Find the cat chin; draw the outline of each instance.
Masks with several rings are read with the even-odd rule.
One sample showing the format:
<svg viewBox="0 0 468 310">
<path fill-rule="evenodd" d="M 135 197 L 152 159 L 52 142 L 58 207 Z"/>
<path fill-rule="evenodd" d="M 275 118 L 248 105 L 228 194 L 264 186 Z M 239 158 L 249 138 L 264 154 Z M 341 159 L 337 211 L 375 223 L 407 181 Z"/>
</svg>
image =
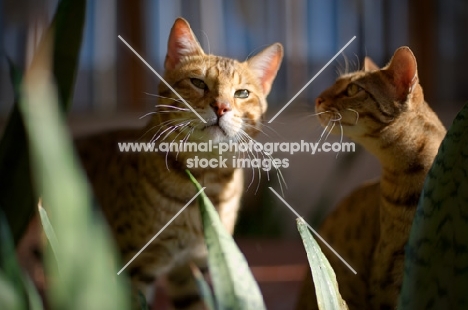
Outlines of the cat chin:
<svg viewBox="0 0 468 310">
<path fill-rule="evenodd" d="M 233 138 L 221 127 L 217 125 L 212 125 L 206 127 L 200 128 L 194 132 L 190 136 L 189 142 L 202 143 L 207 143 L 211 141 L 212 145 L 222 142 L 229 142 Z"/>
<path fill-rule="evenodd" d="M 229 140 L 229 138 L 225 131 L 219 126 L 218 125 L 214 125 L 214 126 L 205 127 L 203 130 L 205 137 L 206 141 L 210 140 L 215 144 L 222 142 L 230 141 Z"/>
</svg>

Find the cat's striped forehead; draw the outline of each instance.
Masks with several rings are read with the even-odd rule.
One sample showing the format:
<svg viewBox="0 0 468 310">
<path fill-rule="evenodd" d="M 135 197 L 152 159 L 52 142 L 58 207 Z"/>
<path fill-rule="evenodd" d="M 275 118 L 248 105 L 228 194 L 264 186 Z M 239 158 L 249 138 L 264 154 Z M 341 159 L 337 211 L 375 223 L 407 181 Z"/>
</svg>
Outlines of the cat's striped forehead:
<svg viewBox="0 0 468 310">
<path fill-rule="evenodd" d="M 257 89 L 259 86 L 255 79 L 249 71 L 247 65 L 234 59 L 210 55 L 209 56 L 199 57 L 193 57 L 186 63 L 181 68 L 186 74 L 193 75 L 193 77 L 203 78 L 206 84 L 213 84 L 210 86 L 217 86 L 228 85 L 232 86 L 236 85 L 245 87 L 250 86 Z"/>
<path fill-rule="evenodd" d="M 381 71 L 368 72 L 366 71 L 357 71 L 340 76 L 337 80 L 335 84 L 335 91 L 342 91 L 346 89 L 349 84 L 353 83 L 363 88 L 367 91 L 371 93 L 382 91 L 387 89 L 386 84 L 388 83 L 387 79 Z"/>
<path fill-rule="evenodd" d="M 365 76 L 365 72 L 354 72 L 356 73 L 351 73 L 342 75 L 336 80 L 335 84 L 331 87 L 333 90 L 333 92 L 341 92 L 345 90 L 349 84 Z"/>
<path fill-rule="evenodd" d="M 200 114 L 202 118 L 211 122 L 215 119 L 217 126 L 211 125 L 209 126 L 222 128 L 225 138 L 232 138 L 243 132 L 250 135 L 257 134 L 263 116 L 267 108 L 266 96 L 263 92 L 262 81 L 252 64 L 218 56 L 202 54 L 183 57 L 175 67 L 165 71 L 165 79 L 181 97 L 185 99 L 196 112 Z M 190 120 L 193 116 L 192 112 L 181 113 L 177 110 L 172 113 L 159 114 L 157 121 L 162 123 L 179 119 L 188 120 L 199 130 L 192 135 L 195 139 L 203 137 L 212 137 L 203 129 L 204 123 Z M 165 83 L 159 83 L 159 94 L 161 98 L 161 104 L 176 106 L 183 109 L 185 105 L 176 99 L 174 92 L 167 87 Z M 226 108 L 222 115 L 218 115 L 218 109 L 221 104 Z M 246 95 L 240 95 L 239 91 Z M 219 135 L 213 136 L 218 139 Z"/>
</svg>

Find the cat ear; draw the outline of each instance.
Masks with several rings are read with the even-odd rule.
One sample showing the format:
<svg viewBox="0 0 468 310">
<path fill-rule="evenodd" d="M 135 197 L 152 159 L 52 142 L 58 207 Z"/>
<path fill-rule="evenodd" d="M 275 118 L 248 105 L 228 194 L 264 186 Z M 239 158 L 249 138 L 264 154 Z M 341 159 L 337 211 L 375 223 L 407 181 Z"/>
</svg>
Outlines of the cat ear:
<svg viewBox="0 0 468 310">
<path fill-rule="evenodd" d="M 407 47 L 401 47 L 396 50 L 390 62 L 387 66 L 386 70 L 390 72 L 393 77 L 394 84 L 396 91 L 397 98 L 404 101 L 407 97 L 412 91 L 418 80 L 417 69 L 417 64 L 416 59 L 414 55 L 411 50 Z"/>
<path fill-rule="evenodd" d="M 169 36 L 168 45 L 168 49 L 165 61 L 165 69 L 174 69 L 179 63 L 183 57 L 190 56 L 199 55 L 203 55 L 204 53 L 191 29 L 189 23 L 185 19 L 181 18 L 177 18 L 172 28 Z"/>
<path fill-rule="evenodd" d="M 366 56 L 364 59 L 364 65 L 363 69 L 365 72 L 369 72 L 379 70 L 380 68 L 374 63 L 370 57 Z"/>
<path fill-rule="evenodd" d="M 247 62 L 251 70 L 256 74 L 260 81 L 262 86 L 265 97 L 270 92 L 272 84 L 279 68 L 282 60 L 283 54 L 283 46 L 279 43 L 275 43 L 266 48 L 256 55 L 249 59 Z"/>
</svg>

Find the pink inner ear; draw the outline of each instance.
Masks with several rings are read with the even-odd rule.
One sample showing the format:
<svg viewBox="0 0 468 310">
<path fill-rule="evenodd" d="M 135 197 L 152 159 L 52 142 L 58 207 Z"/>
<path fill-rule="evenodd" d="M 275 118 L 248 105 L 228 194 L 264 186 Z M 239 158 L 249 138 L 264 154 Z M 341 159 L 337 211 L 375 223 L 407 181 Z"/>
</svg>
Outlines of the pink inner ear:
<svg viewBox="0 0 468 310">
<path fill-rule="evenodd" d="M 270 92 L 272 84 L 280 66 L 283 54 L 283 49 L 280 43 L 276 43 L 266 48 L 258 54 L 248 60 L 248 64 L 251 69 L 257 76 L 262 84 L 263 92 L 265 96 Z"/>
<path fill-rule="evenodd" d="M 394 84 L 396 88 L 397 92 L 397 97 L 400 99 L 404 99 L 412 92 L 414 85 L 418 82 L 417 71 L 417 65 L 416 60 L 411 50 L 407 47 L 400 47 L 395 53 L 389 65 L 388 66 L 388 70 L 392 73 L 394 80 Z"/>
<path fill-rule="evenodd" d="M 203 50 L 201 48 L 188 23 L 182 18 L 178 18 L 175 22 L 172 28 L 169 36 L 168 45 L 168 49 L 165 61 L 165 69 L 174 69 L 180 62 L 183 57 L 190 56 L 199 55 L 203 54 Z"/>
</svg>

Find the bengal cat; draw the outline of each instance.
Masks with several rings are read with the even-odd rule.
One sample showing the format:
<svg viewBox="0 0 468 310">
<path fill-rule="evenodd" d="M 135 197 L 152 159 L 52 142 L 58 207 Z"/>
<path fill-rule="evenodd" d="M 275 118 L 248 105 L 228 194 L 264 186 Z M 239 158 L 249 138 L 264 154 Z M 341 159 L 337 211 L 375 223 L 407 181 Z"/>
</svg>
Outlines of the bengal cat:
<svg viewBox="0 0 468 310">
<path fill-rule="evenodd" d="M 279 42 L 269 46 L 243 63 L 229 58 L 205 54 L 187 22 L 181 18 L 175 21 L 169 36 L 163 79 L 207 122 L 202 121 L 165 83 L 160 83 L 157 107 L 146 127 L 136 130 L 123 130 L 101 134 L 77 141 L 77 147 L 99 203 L 110 225 L 125 264 L 197 193 L 185 172 L 187 160 L 196 156 L 209 159 L 219 157 L 217 151 L 209 152 L 119 152 L 118 142 L 154 142 L 157 148 L 163 142 L 207 142 L 211 140 L 213 144 L 231 141 L 246 141 L 255 135 L 260 129 L 262 117 L 268 107 L 266 99 L 282 60 L 283 50 Z M 127 271 L 131 278 L 133 289 L 142 291 L 149 298 L 155 278 L 164 277 L 168 285 L 168 292 L 176 309 L 204 309 L 197 293 L 190 284 L 191 272 L 188 263 L 193 262 L 202 268 L 206 268 L 206 250 L 197 203 L 194 201 L 128 266 Z M 233 232 L 243 188 L 242 170 L 227 166 L 227 168 L 190 168 L 192 173 L 205 189 L 206 193 L 215 206 L 226 229 Z"/>
<path fill-rule="evenodd" d="M 380 69 L 369 58 L 365 59 L 364 70 L 343 75 L 329 88 L 319 95 L 315 103 L 316 110 L 320 123 L 325 127 L 335 122 L 340 126 L 333 126 L 333 133 L 340 133 L 341 126 L 343 133 L 379 159 L 382 169 L 380 180 L 362 185 L 343 200 L 325 221 L 320 229 L 320 233 L 348 262 L 357 272 L 356 276 L 330 252 L 325 251 L 336 273 L 341 293 L 350 309 L 395 309 L 402 281 L 405 247 L 425 176 L 431 166 L 446 131 L 439 119 L 424 100 L 423 92 L 418 80 L 416 59 L 408 46 L 397 49 L 388 65 Z M 317 309 L 310 271 L 303 286 L 297 309 Z"/>
</svg>

